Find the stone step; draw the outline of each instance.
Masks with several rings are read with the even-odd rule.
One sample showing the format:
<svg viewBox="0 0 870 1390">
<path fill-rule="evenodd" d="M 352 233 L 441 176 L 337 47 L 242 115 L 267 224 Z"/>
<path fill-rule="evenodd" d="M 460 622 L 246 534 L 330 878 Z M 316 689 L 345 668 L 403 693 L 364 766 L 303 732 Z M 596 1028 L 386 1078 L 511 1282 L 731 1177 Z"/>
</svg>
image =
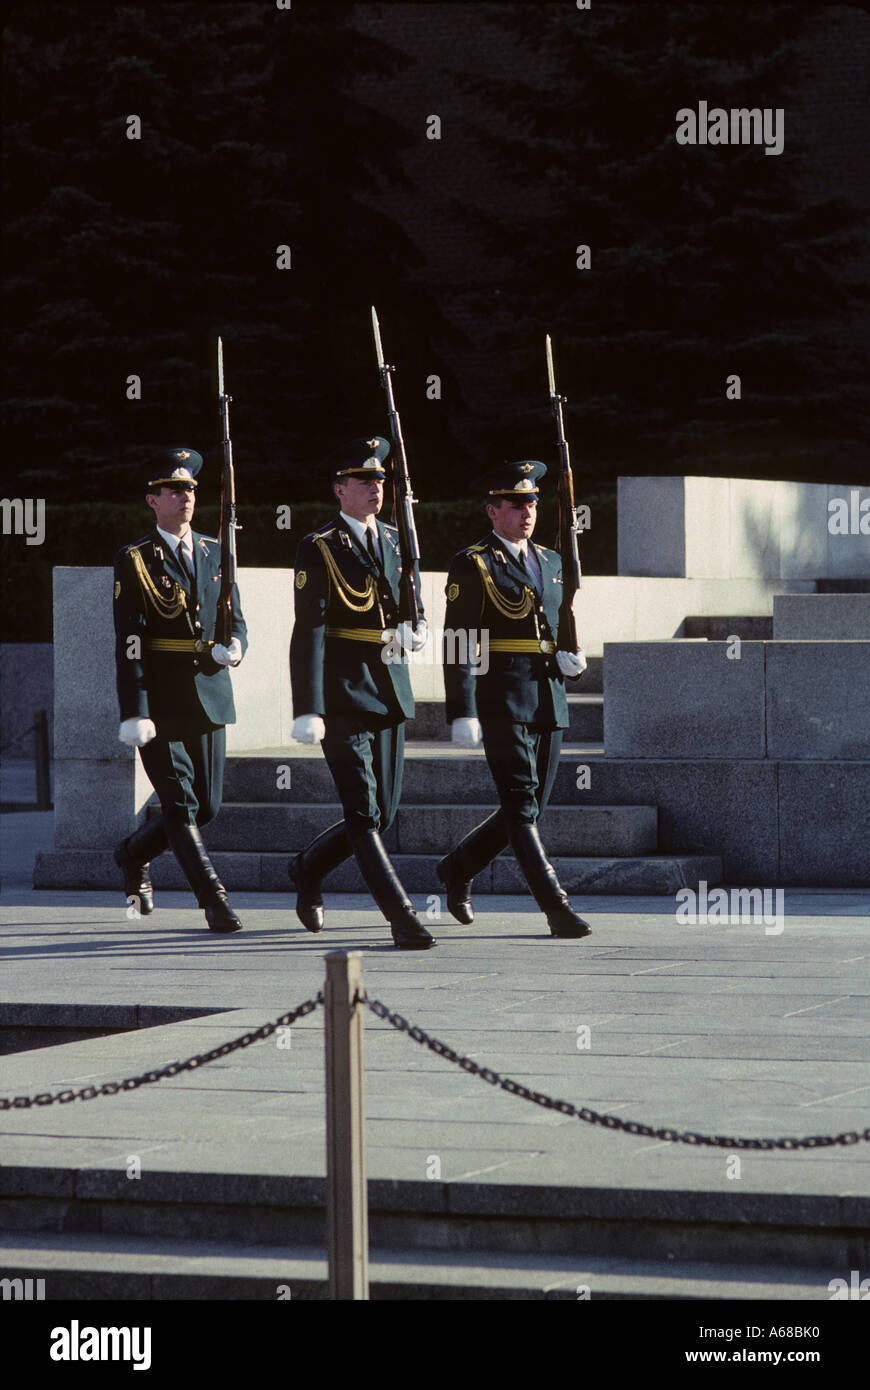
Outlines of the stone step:
<svg viewBox="0 0 870 1390">
<path fill-rule="evenodd" d="M 292 745 L 287 748 L 227 756 L 224 783 L 224 803 L 286 803 L 303 801 L 309 804 L 334 804 L 336 795 L 335 786 L 319 745 Z M 403 776 L 402 805 L 455 804 L 493 806 L 494 790 L 492 778 L 482 749 L 466 750 L 445 742 L 414 742 L 407 746 Z M 574 803 L 578 768 L 589 758 L 603 755 L 602 745 L 572 746 L 562 752 L 557 778 L 559 789 L 551 801 L 569 805 Z M 617 798 L 635 805 L 641 799 Z M 597 805 L 610 798 L 596 798 Z"/>
<path fill-rule="evenodd" d="M 591 656 L 587 654 L 587 667 L 576 683 L 572 685 L 572 692 L 578 692 L 585 695 L 603 693 L 603 656 Z"/>
<path fill-rule="evenodd" d="M 568 695 L 568 703 L 570 724 L 565 733 L 565 742 L 602 743 L 604 722 L 603 707 L 603 695 L 596 693 Z M 417 699 L 415 703 L 415 717 L 406 723 L 406 741 L 436 741 L 449 742 L 450 732 L 445 713 L 444 701 Z"/>
<path fill-rule="evenodd" d="M 554 856 L 636 856 L 657 851 L 657 813 L 654 806 L 550 806 L 542 823 L 548 850 Z M 314 836 L 344 817 L 340 803 L 315 804 L 225 803 L 215 821 L 203 829 L 203 838 L 210 851 L 260 851 L 284 847 L 297 851 L 306 846 Z M 491 803 L 476 805 L 401 805 L 393 826 L 383 837 L 391 854 L 445 854 L 494 811 Z M 148 815 L 159 815 L 159 805 L 151 804 Z"/>
<path fill-rule="evenodd" d="M 711 1265 L 723 1273 L 735 1265 L 754 1265 L 780 1283 L 784 1268 L 815 1271 L 814 1293 L 827 1297 L 830 1277 L 867 1266 L 867 1198 L 744 1190 L 632 1188 L 370 1179 L 368 1185 L 370 1248 L 427 1268 L 464 1256 L 479 1268 L 492 1259 L 503 1268 L 518 1259 L 568 1277 L 589 1269 L 590 1260 L 618 1275 L 627 1262 L 670 1263 L 671 1273 L 679 1274 L 685 1261 Z M 26 1258 L 35 1278 L 50 1276 L 43 1246 L 99 1254 L 111 1270 L 108 1243 L 100 1251 L 98 1237 L 113 1239 L 123 1251 L 132 1237 L 144 1254 L 143 1238 L 195 1254 L 202 1243 L 260 1248 L 258 1258 L 290 1258 L 306 1247 L 315 1261 L 325 1245 L 325 1181 L 324 1177 L 236 1172 L 152 1170 L 132 1186 L 123 1169 L 9 1166 L 0 1169 L 0 1226 L 7 1233 L 0 1248 L 3 1263 L 15 1275 L 24 1271 L 13 1260 Z"/>
<path fill-rule="evenodd" d="M 717 855 L 674 854 L 631 857 L 551 857 L 563 887 L 569 894 L 642 895 L 672 896 L 682 887 L 696 888 L 702 879 L 711 887 L 722 882 L 722 861 Z M 57 850 L 38 853 L 34 873 L 34 887 L 43 889 L 119 890 L 119 874 L 110 851 Z M 215 852 L 211 861 L 222 880 L 232 892 L 292 892 L 287 873 L 288 855 L 302 846 L 289 846 L 284 852 Z M 392 861 L 406 889 L 412 894 L 443 895 L 443 888 L 434 872 L 440 855 L 395 854 Z M 528 889 L 515 860 L 503 854 L 475 879 L 475 894 L 528 894 Z M 173 890 L 189 887 L 174 857 L 166 853 L 153 863 L 151 872 L 155 888 Z M 349 859 L 331 874 L 324 884 L 328 892 L 367 892 L 354 859 Z"/>
<path fill-rule="evenodd" d="M 0 1002 L 0 1056 L 127 1033 L 133 1030 L 151 1028 L 178 1021 L 198 1018 L 223 1011 L 218 1008 L 171 1005 L 128 1005 L 66 1003 L 30 1003 Z"/>
<path fill-rule="evenodd" d="M 753 616 L 687 616 L 684 621 L 684 636 L 688 639 L 706 639 L 716 641 L 726 641 L 736 635 L 743 641 L 771 640 L 773 636 L 773 620 L 771 616 L 751 615 Z"/>
<path fill-rule="evenodd" d="M 830 1298 L 827 1282 L 817 1268 L 681 1261 L 678 1268 L 667 1259 L 447 1250 L 421 1252 L 372 1247 L 369 1253 L 369 1291 L 371 1300 L 596 1300 L 809 1300 Z M 138 1300 L 147 1301 L 250 1300 L 312 1300 L 328 1298 L 326 1253 L 321 1245 L 257 1245 L 245 1242 L 90 1233 L 40 1234 L 19 1233 L 0 1239 L 0 1279 L 44 1280 L 44 1300 Z"/>
</svg>

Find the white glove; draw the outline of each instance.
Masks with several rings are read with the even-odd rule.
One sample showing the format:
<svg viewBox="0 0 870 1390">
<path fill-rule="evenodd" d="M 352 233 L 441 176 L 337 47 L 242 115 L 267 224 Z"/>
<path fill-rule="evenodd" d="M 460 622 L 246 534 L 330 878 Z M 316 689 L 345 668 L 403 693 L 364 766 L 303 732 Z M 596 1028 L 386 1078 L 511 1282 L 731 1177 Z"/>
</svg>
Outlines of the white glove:
<svg viewBox="0 0 870 1390">
<path fill-rule="evenodd" d="M 241 644 L 239 638 L 233 638 L 228 648 L 216 642 L 211 650 L 213 658 L 219 665 L 224 666 L 230 665 L 237 666 L 242 658 Z"/>
<path fill-rule="evenodd" d="M 453 743 L 463 747 L 470 748 L 477 746 L 482 742 L 482 730 L 478 718 L 461 717 L 451 722 L 451 739 Z"/>
<path fill-rule="evenodd" d="M 142 747 L 156 737 L 157 731 L 151 718 L 133 717 L 122 722 L 119 729 L 119 740 L 129 747 Z"/>
<path fill-rule="evenodd" d="M 577 677 L 587 668 L 587 661 L 581 648 L 575 653 L 560 651 L 556 652 L 557 663 L 561 674 L 565 677 Z"/>
<path fill-rule="evenodd" d="M 406 652 L 414 652 L 420 650 L 426 643 L 428 632 L 427 624 L 425 618 L 421 618 L 416 627 L 412 627 L 410 621 L 406 620 L 401 623 L 396 630 L 396 640 Z"/>
<path fill-rule="evenodd" d="M 314 743 L 322 740 L 325 736 L 325 724 L 322 717 L 314 714 L 306 714 L 296 718 L 292 724 L 291 736 L 294 741 L 301 743 Z"/>
</svg>

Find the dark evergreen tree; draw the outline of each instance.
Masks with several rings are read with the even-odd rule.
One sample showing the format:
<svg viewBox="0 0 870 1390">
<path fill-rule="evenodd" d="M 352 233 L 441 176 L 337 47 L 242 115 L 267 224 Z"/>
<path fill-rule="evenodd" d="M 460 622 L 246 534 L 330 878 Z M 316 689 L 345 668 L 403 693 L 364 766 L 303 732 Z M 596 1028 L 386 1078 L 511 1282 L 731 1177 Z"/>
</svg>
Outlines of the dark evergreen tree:
<svg viewBox="0 0 870 1390">
<path fill-rule="evenodd" d="M 495 409 L 482 424 L 506 444 L 540 440 L 545 330 L 555 336 L 560 388 L 570 397 L 569 431 L 577 452 L 596 472 L 703 472 L 765 476 L 842 476 L 863 466 L 867 448 L 866 366 L 850 345 L 851 316 L 867 306 L 867 286 L 855 268 L 868 243 L 860 214 L 843 199 L 814 200 L 800 187 L 801 157 L 787 115 L 811 15 L 804 5 L 595 4 L 586 12 L 569 5 L 487 5 L 484 11 L 522 45 L 526 58 L 519 81 L 478 80 L 471 85 L 492 104 L 492 120 L 478 130 L 503 181 L 498 204 L 463 209 L 467 225 L 506 266 L 503 282 L 479 297 L 478 314 L 499 316 L 491 350 L 499 355 L 514 406 L 507 420 Z M 785 107 L 785 153 L 767 156 L 759 145 L 681 147 L 675 142 L 676 112 L 703 99 L 712 107 Z M 726 378 L 741 376 L 742 400 L 726 400 Z M 591 270 L 576 268 L 575 247 L 591 247 Z"/>
<path fill-rule="evenodd" d="M 354 6 L 205 4 L 184 2 L 141 5 L 90 4 L 21 7 L 6 30 L 6 434 L 22 491 L 123 497 L 129 487 L 128 470 L 150 444 L 186 441 L 205 449 L 216 437 L 214 338 L 224 334 L 236 455 L 246 477 L 242 494 L 292 501 L 299 477 L 341 434 L 387 426 L 370 337 L 369 305 L 376 297 L 385 325 L 396 326 L 391 354 L 439 330 L 438 310 L 419 288 L 407 294 L 407 274 L 420 258 L 405 233 L 376 207 L 380 180 L 401 179 L 404 136 L 395 122 L 355 99 L 354 74 L 380 71 L 400 57 L 353 29 Z M 278 246 L 290 247 L 292 269 L 276 269 Z M 141 400 L 126 399 L 130 375 L 141 376 Z M 141 119 L 141 139 L 127 138 L 130 116 Z"/>
</svg>

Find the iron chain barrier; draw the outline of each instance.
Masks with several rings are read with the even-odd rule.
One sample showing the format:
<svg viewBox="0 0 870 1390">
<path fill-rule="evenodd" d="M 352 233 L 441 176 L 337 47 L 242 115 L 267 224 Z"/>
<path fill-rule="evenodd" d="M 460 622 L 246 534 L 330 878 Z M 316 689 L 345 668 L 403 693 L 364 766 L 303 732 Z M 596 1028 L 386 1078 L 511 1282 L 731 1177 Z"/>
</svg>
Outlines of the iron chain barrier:
<svg viewBox="0 0 870 1390">
<path fill-rule="evenodd" d="M 741 1150 L 808 1149 L 852 1144 L 870 1141 L 870 1130 L 845 1132 L 835 1136 L 810 1136 L 803 1138 L 753 1139 L 703 1134 L 666 1127 L 658 1128 L 572 1104 L 533 1090 L 516 1081 L 461 1055 L 441 1041 L 431 1036 L 382 1003 L 363 993 L 357 997 L 379 1018 L 444 1059 L 489 1084 L 540 1106 L 583 1122 L 626 1133 L 670 1142 Z"/>
<path fill-rule="evenodd" d="M 656 1127 L 558 1100 L 477 1063 L 426 1032 L 366 993 L 357 993 L 355 1003 L 366 1005 L 376 1017 L 465 1072 L 522 1099 L 582 1122 L 633 1135 L 669 1142 L 738 1150 L 802 1150 L 870 1142 L 870 1129 L 798 1138 L 747 1138 L 736 1136 L 710 1135 L 667 1127 Z M 208 1051 L 122 1081 L 32 1096 L 0 1097 L 0 1112 L 84 1100 L 131 1091 L 198 1068 L 272 1036 L 279 1027 L 289 1027 L 325 1002 L 322 989 L 316 996 L 274 1020 Z"/>
</svg>

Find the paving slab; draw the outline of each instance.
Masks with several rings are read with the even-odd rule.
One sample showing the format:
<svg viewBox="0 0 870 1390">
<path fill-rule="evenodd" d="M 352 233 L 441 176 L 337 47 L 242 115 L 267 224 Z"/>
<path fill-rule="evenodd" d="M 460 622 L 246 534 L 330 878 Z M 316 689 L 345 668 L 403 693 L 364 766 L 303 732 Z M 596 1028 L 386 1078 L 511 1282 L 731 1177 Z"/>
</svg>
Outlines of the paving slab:
<svg viewBox="0 0 870 1390">
<path fill-rule="evenodd" d="M 368 991 L 461 1052 L 538 1090 L 632 1120 L 721 1134 L 776 1137 L 851 1131 L 866 1126 L 870 1086 L 865 1033 L 870 1015 L 870 892 L 786 890 L 782 933 L 767 936 L 762 924 L 690 926 L 677 922 L 673 899 L 590 897 L 578 904 L 594 929 L 587 941 L 554 941 L 528 898 L 488 896 L 471 927 L 431 920 L 440 945 L 425 957 L 395 952 L 379 915 L 361 894 L 326 895 L 327 930 L 315 937 L 300 928 L 286 893 L 233 895 L 246 930 L 227 939 L 213 937 L 187 894 L 164 892 L 153 916 L 130 922 L 118 894 L 32 892 L 14 865 L 39 846 L 40 816 L 12 816 L 1 905 L 4 1000 L 18 1023 L 128 1008 L 129 1031 L 6 1056 L 0 1066 L 0 1094 L 28 1094 L 115 1080 L 209 1049 L 288 1010 L 321 989 L 327 950 L 359 949 Z M 626 1187 L 691 1192 L 870 1197 L 870 1145 L 742 1154 L 740 1179 L 727 1177 L 728 1149 L 698 1149 L 586 1126 L 483 1084 L 369 1015 L 366 1029 L 369 1178 L 422 1183 L 434 1155 L 444 1183 L 589 1187 L 613 1194 Z M 139 1154 L 144 1174 L 253 1174 L 321 1178 L 324 1172 L 322 1021 L 319 1012 L 292 1026 L 289 1049 L 273 1039 L 147 1089 L 79 1104 L 4 1112 L 0 1118 L 2 1162 L 14 1168 L 125 1173 L 130 1154 Z M 164 1008 L 203 1010 L 204 1015 L 161 1024 Z"/>
</svg>

